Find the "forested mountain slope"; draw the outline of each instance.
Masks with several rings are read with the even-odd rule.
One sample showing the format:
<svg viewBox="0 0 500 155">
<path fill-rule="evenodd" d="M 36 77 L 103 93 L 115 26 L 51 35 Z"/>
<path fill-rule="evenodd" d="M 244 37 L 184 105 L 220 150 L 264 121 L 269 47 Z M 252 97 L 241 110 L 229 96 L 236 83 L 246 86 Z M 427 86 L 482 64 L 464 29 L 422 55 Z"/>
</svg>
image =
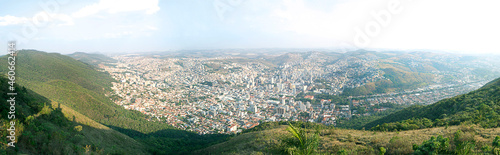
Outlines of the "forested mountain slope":
<svg viewBox="0 0 500 155">
<path fill-rule="evenodd" d="M 11 96 L 6 94 L 10 92 L 8 81 L 4 76 L 0 76 L 0 92 L 1 96 L 0 113 L 0 122 L 2 130 L 0 130 L 0 143 L 2 143 L 0 154 L 13 154 L 17 153 L 40 154 L 77 154 L 92 153 L 115 154 L 124 154 L 128 153 L 137 154 L 143 154 L 147 153 L 144 145 L 125 135 L 100 124 L 62 105 L 56 103 L 24 87 L 15 86 L 17 95 Z M 7 147 L 7 143 L 12 142 L 7 137 L 11 133 L 5 129 L 11 128 L 10 120 L 7 115 L 11 106 L 7 102 L 11 97 L 15 97 L 16 102 L 15 107 L 15 126 L 16 140 L 15 147 Z"/>
<path fill-rule="evenodd" d="M 425 106 L 413 106 L 394 113 L 378 120 L 368 123 L 365 127 L 368 129 L 374 127 L 375 130 L 406 130 L 424 128 L 436 126 L 455 125 L 467 122 L 480 125 L 485 128 L 500 127 L 500 116 L 498 112 L 500 112 L 500 78 L 490 82 L 481 88 L 472 92 L 447 99 L 442 100 L 433 104 Z"/>
</svg>

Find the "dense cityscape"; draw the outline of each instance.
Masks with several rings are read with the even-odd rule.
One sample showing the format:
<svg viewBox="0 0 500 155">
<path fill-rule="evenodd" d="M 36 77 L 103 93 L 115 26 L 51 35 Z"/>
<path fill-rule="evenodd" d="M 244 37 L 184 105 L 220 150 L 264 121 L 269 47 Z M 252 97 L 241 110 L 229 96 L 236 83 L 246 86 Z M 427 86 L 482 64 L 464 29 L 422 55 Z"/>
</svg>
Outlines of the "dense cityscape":
<svg viewBox="0 0 500 155">
<path fill-rule="evenodd" d="M 368 57 L 348 57 L 337 59 L 332 63 L 327 63 L 328 58 L 319 58 L 321 53 L 311 51 L 306 59 L 302 59 L 300 54 L 286 54 L 286 61 L 278 65 L 269 64 L 265 61 L 253 60 L 230 56 L 210 58 L 159 58 L 150 56 L 130 55 L 124 55 L 113 57 L 119 62 L 108 65 L 101 65 L 101 68 L 110 73 L 117 82 L 113 82 L 113 92 L 110 96 L 116 104 L 132 110 L 137 110 L 152 117 L 151 121 L 158 121 L 165 122 L 178 128 L 196 132 L 200 134 L 223 133 L 236 133 L 257 126 L 260 122 L 275 121 L 294 121 L 298 120 L 321 123 L 328 125 L 336 125 L 336 120 L 343 118 L 348 119 L 354 115 L 362 115 L 366 116 L 389 109 L 385 107 L 372 108 L 381 103 L 388 103 L 404 105 L 421 104 L 430 104 L 442 99 L 465 93 L 478 88 L 485 83 L 487 79 L 480 79 L 473 75 L 467 75 L 451 83 L 436 82 L 435 84 L 397 92 L 370 95 L 350 96 L 344 100 L 320 99 L 314 96 L 321 94 L 332 96 L 339 96 L 345 88 L 355 88 L 385 78 L 381 69 L 377 68 L 378 60 Z M 351 110 L 357 107 L 363 107 L 364 111 Z M 433 79 L 439 79 L 440 74 Z"/>
</svg>

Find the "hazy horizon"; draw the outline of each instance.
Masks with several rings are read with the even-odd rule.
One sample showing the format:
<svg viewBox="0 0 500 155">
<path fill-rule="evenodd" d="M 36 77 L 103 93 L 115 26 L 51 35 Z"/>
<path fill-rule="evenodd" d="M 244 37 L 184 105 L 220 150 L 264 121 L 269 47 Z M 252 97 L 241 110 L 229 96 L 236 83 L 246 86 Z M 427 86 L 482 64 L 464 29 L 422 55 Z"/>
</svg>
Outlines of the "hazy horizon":
<svg viewBox="0 0 500 155">
<path fill-rule="evenodd" d="M 334 1 L 316 0 L 312 1 L 292 0 L 266 1 L 261 0 L 251 1 L 238 0 L 188 1 L 164 1 L 152 0 L 136 1 L 132 0 L 122 1 L 112 0 L 72 1 L 34 1 L 14 2 L 3 0 L 0 15 L 0 41 L 6 43 L 10 40 L 17 40 L 19 49 L 30 49 L 67 54 L 77 52 L 96 53 L 132 53 L 189 50 L 244 49 L 318 49 L 348 51 L 357 49 L 376 50 L 401 50 L 440 51 L 449 53 L 472 54 L 500 54 L 494 37 L 500 35 L 500 23 L 495 20 L 500 11 L 495 6 L 500 2 L 492 1 L 426 1 L 392 0 L 377 1 L 357 0 L 352 1 L 342 0 Z"/>
</svg>

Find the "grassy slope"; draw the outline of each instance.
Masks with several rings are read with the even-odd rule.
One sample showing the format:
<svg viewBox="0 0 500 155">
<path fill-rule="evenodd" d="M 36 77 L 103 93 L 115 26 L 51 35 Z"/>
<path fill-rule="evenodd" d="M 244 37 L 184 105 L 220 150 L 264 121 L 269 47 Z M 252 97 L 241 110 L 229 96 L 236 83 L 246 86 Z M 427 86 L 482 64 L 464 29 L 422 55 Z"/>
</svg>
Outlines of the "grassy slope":
<svg viewBox="0 0 500 155">
<path fill-rule="evenodd" d="M 72 120 L 77 123 L 85 126 L 85 132 L 83 132 L 84 137 L 86 137 L 93 141 L 91 143 L 99 143 L 101 147 L 99 148 L 108 148 L 120 146 L 125 153 L 130 151 L 140 153 L 145 153 L 144 150 L 146 150 L 143 144 L 140 143 L 133 139 L 128 136 L 114 130 L 91 119 L 79 113 L 74 110 L 56 102 L 52 102 L 52 107 L 58 107 L 67 119 Z"/>
<path fill-rule="evenodd" d="M 16 116 L 18 123 L 16 124 L 18 140 L 16 149 L 10 148 L 4 148 L 5 144 L 0 147 L 7 152 L 0 151 L 0 154 L 6 153 L 10 154 L 16 152 L 20 153 L 39 154 L 81 154 L 87 152 L 98 152 L 106 154 L 126 153 L 141 154 L 146 154 L 144 145 L 125 135 L 108 128 L 65 106 L 52 101 L 28 89 L 18 87 L 16 99 Z M 2 97 L 1 102 L 6 102 L 8 96 L 6 96 L 8 86 L 7 79 L 2 76 L 0 79 L 1 88 L 0 93 Z M 8 120 L 4 114 L 0 116 L 2 128 L 7 127 Z M 6 133 L 3 129 L 0 135 L 2 144 L 6 143 Z M 2 103 L 0 111 L 5 114 L 8 107 L 6 103 Z M 81 125 L 82 130 L 77 132 L 74 128 Z M 84 149 L 88 146 L 89 150 Z"/>
<path fill-rule="evenodd" d="M 444 137 L 453 138 L 453 134 L 458 130 L 464 131 L 468 137 L 475 140 L 477 148 L 488 145 L 490 146 L 495 136 L 500 135 L 500 128 L 490 129 L 485 129 L 474 125 L 468 126 L 452 126 L 447 128 L 441 127 L 417 130 L 396 132 L 378 132 L 358 130 L 340 129 L 326 129 L 321 131 L 320 145 L 318 149 L 321 153 L 336 153 L 343 149 L 346 150 L 354 150 L 359 154 L 377 154 L 378 147 L 383 147 L 387 149 L 387 154 L 409 154 L 413 152 L 412 148 L 412 144 L 421 144 L 424 140 L 428 140 L 432 136 L 444 135 Z M 217 144 L 195 152 L 197 154 L 279 154 L 277 150 L 279 149 L 281 141 L 284 137 L 291 136 L 286 130 L 286 124 L 277 128 L 251 132 L 242 134 L 232 138 L 225 142 Z M 477 153 L 481 153 L 476 148 Z M 391 139 L 393 139 L 391 144 Z"/>
</svg>

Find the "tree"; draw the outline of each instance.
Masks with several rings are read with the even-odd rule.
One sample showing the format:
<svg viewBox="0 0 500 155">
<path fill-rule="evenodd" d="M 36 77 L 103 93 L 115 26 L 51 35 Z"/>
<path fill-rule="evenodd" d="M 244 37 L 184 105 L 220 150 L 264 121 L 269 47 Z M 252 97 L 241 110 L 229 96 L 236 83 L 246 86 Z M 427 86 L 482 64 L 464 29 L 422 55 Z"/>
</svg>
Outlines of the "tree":
<svg viewBox="0 0 500 155">
<path fill-rule="evenodd" d="M 492 151 L 492 153 L 496 155 L 500 155 L 500 136 L 496 136 L 492 144 L 493 148 L 494 147 Z"/>
<path fill-rule="evenodd" d="M 500 148 L 500 136 L 496 136 L 492 144 L 493 147 Z"/>
</svg>

